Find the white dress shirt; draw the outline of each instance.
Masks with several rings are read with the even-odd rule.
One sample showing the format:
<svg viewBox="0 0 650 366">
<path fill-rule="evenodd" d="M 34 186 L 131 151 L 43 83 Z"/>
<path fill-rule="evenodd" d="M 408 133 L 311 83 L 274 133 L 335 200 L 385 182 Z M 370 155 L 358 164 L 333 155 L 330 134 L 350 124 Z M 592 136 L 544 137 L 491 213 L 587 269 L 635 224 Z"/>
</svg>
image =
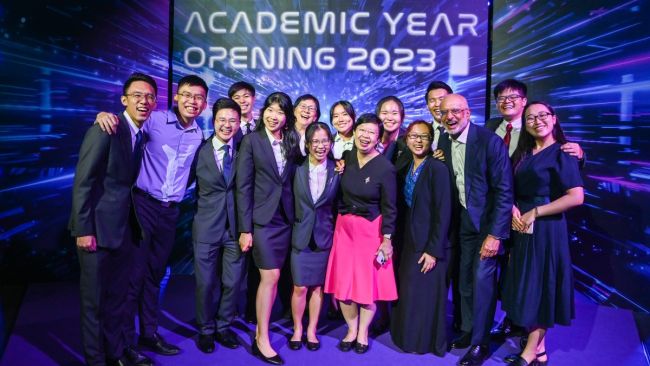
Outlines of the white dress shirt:
<svg viewBox="0 0 650 366">
<path fill-rule="evenodd" d="M 225 144 L 215 136 L 214 136 L 212 140 L 212 144 L 214 149 L 214 153 L 217 164 L 218 169 L 223 173 L 223 162 L 225 151 L 221 148 L 225 145 L 229 146 L 229 152 L 232 160 L 233 154 L 233 143 L 231 138 L 227 144 Z"/>
<path fill-rule="evenodd" d="M 457 139 L 454 139 L 450 136 L 451 143 L 452 163 L 455 180 L 459 193 L 459 203 L 465 208 L 467 208 L 466 203 L 464 171 L 466 150 L 467 137 L 470 126 L 468 125 L 463 132 L 459 135 Z"/>
<path fill-rule="evenodd" d="M 511 158 L 516 149 L 521 131 L 522 125 L 522 119 L 520 118 L 510 122 L 512 123 L 511 138 L 509 146 L 509 150 L 508 153 Z M 503 139 L 506 133 L 506 127 L 509 122 L 502 120 L 495 132 L 499 136 Z"/>
<path fill-rule="evenodd" d="M 134 122 L 132 120 L 126 111 L 123 112 L 123 113 L 128 123 L 131 133 L 131 139 L 132 151 L 133 151 L 135 147 L 136 137 L 137 133 L 141 131 L 141 128 L 138 128 Z"/>
<path fill-rule="evenodd" d="M 327 160 L 324 160 L 322 163 L 315 165 L 310 161 L 309 164 L 309 186 L 313 202 L 316 203 L 322 194 L 324 190 L 327 177 Z"/>
<path fill-rule="evenodd" d="M 278 171 L 280 176 L 282 175 L 286 162 L 286 160 L 282 151 L 282 140 L 276 140 L 273 136 L 271 132 L 266 128 L 265 129 L 266 133 L 270 143 L 273 150 L 274 156 L 277 166 Z"/>
<path fill-rule="evenodd" d="M 332 150 L 335 159 L 341 159 L 343 152 L 346 151 L 352 150 L 354 143 L 354 134 L 349 140 L 345 141 L 339 133 L 334 138 L 334 142 Z"/>
</svg>

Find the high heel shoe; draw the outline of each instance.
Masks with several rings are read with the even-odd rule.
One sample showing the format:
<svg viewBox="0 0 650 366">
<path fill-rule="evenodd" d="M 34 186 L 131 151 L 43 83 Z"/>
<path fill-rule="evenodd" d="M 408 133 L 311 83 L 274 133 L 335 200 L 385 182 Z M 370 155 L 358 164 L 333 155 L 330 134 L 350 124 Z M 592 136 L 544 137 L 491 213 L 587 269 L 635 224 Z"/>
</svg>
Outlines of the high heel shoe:
<svg viewBox="0 0 650 366">
<path fill-rule="evenodd" d="M 530 363 L 530 365 L 539 366 L 547 366 L 548 362 L 548 358 L 546 361 L 542 361 L 536 360 L 541 357 L 546 356 L 546 352 L 542 352 L 537 354 L 536 355 L 536 359 Z M 520 355 L 518 354 L 510 354 L 504 358 L 504 363 L 512 365 L 516 365 L 515 363 L 518 359 L 522 359 Z"/>
<path fill-rule="evenodd" d="M 255 339 L 252 345 L 252 351 L 253 355 L 257 357 L 261 360 L 267 363 L 275 365 L 283 365 L 284 363 L 283 359 L 277 353 L 275 356 L 269 357 L 264 356 L 260 350 L 257 344 L 258 343 Z"/>
<path fill-rule="evenodd" d="M 538 359 L 541 357 L 547 356 L 546 352 L 545 351 L 537 354 L 536 353 L 536 358 L 537 358 L 534 362 L 535 366 L 547 366 L 548 364 L 548 356 L 546 361 L 539 361 Z"/>
<path fill-rule="evenodd" d="M 338 343 L 337 348 L 343 352 L 349 352 L 354 346 L 357 340 L 347 341 L 342 340 Z"/>
</svg>

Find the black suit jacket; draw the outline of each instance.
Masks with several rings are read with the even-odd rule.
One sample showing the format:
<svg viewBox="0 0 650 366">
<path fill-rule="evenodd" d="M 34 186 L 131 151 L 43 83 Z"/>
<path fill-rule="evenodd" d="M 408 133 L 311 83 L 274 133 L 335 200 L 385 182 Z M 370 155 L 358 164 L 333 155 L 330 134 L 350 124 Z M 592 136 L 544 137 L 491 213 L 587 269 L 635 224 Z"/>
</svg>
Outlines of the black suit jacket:
<svg viewBox="0 0 650 366">
<path fill-rule="evenodd" d="M 337 204 L 337 198 L 340 175 L 334 171 L 335 167 L 335 163 L 329 159 L 327 162 L 327 178 L 325 187 L 322 194 L 314 204 L 309 185 L 309 161 L 308 158 L 300 165 L 296 169 L 293 186 L 295 211 L 295 219 L 292 232 L 292 245 L 294 249 L 303 250 L 309 245 L 313 233 L 314 240 L 318 248 L 323 249 L 331 248 L 332 244 Z"/>
<path fill-rule="evenodd" d="M 452 190 L 449 170 L 443 162 L 430 157 L 425 161 L 413 191 L 412 202 L 412 207 L 408 208 L 402 194 L 400 201 L 402 215 L 408 215 L 401 229 L 403 239 L 408 238 L 412 239 L 416 254 L 425 252 L 437 258 L 444 258 L 452 243 L 449 239 L 452 213 Z M 408 165 L 398 173 L 400 185 L 404 187 L 409 169 Z"/>
<path fill-rule="evenodd" d="M 467 145 L 466 145 L 464 174 L 465 184 L 465 201 L 470 218 L 476 231 L 486 235 L 490 234 L 498 238 L 505 239 L 509 237 L 511 222 L 511 211 L 513 204 L 513 182 L 512 171 L 508 154 L 502 139 L 488 129 L 470 123 L 468 127 Z M 453 157 L 451 151 L 451 142 L 448 137 L 439 141 L 439 148 L 444 151 L 445 161 L 453 176 Z M 458 191 L 454 188 L 454 198 L 458 203 Z"/>
<path fill-rule="evenodd" d="M 265 225 L 269 222 L 281 204 L 287 219 L 293 223 L 294 217 L 292 182 L 296 164 L 292 159 L 287 160 L 282 176 L 279 174 L 271 145 L 265 127 L 245 135 L 242 140 L 236 166 L 236 198 L 239 232 L 252 232 L 253 224 Z"/>
<path fill-rule="evenodd" d="M 230 233 L 232 238 L 237 238 L 235 195 L 235 168 L 238 155 L 236 151 L 233 156 L 233 170 L 231 175 L 227 180 L 224 176 L 222 170 L 218 167 L 214 152 L 214 147 L 212 143 L 213 136 L 202 145 L 198 152 L 196 171 L 196 179 L 197 209 L 194 218 L 192 230 L 193 240 L 202 243 L 213 243 L 221 241 L 227 229 Z M 233 145 L 235 151 L 237 147 L 234 140 Z"/>
<path fill-rule="evenodd" d="M 503 120 L 503 118 L 502 117 L 499 117 L 495 118 L 491 118 L 486 121 L 484 127 L 492 131 L 493 132 L 495 132 Z"/>
<path fill-rule="evenodd" d="M 411 163 L 412 159 L 412 155 L 410 151 L 407 146 L 405 139 L 405 135 L 402 135 L 386 147 L 383 154 L 395 167 L 397 172 L 405 168 Z"/>
<path fill-rule="evenodd" d="M 138 227 L 132 204 L 131 190 L 138 172 L 140 162 L 135 162 L 132 148 L 130 127 L 123 114 L 118 113 L 119 123 L 115 134 L 109 135 L 101 130 L 99 126 L 95 124 L 87 132 L 82 143 L 74 178 L 72 208 L 69 225 L 72 236 L 76 237 L 94 235 L 99 247 L 114 249 L 120 247 L 124 242 L 136 238 L 128 235 L 138 235 Z"/>
</svg>

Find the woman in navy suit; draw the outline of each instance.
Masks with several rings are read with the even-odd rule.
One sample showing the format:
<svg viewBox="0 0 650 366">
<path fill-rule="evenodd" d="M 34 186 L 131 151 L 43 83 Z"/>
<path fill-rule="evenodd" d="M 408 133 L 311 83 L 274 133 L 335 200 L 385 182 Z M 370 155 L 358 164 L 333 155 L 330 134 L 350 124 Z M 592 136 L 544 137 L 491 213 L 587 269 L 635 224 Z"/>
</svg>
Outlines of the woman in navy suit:
<svg viewBox="0 0 650 366">
<path fill-rule="evenodd" d="M 315 122 L 307 127 L 305 134 L 305 152 L 308 156 L 304 163 L 297 167 L 294 182 L 295 220 L 292 233 L 291 270 L 294 285 L 291 302 L 294 325 L 294 333 L 289 342 L 289 347 L 294 350 L 301 349 L 303 328 L 302 321 L 308 293 L 310 297 L 309 302 L 309 323 L 307 329 L 307 349 L 314 351 L 321 347 L 316 334 L 323 296 L 322 287 L 324 283 L 327 264 L 333 236 L 339 176 L 335 171 L 335 164 L 331 158 L 332 135 L 327 125 L 321 122 Z"/>
<path fill-rule="evenodd" d="M 275 300 L 280 273 L 289 250 L 294 214 L 292 184 L 296 161 L 300 157 L 297 134 L 294 129 L 295 118 L 290 97 L 283 92 L 275 92 L 268 96 L 260 113 L 261 121 L 254 132 L 246 135 L 242 140 L 237 163 L 236 186 L 236 199 L 238 215 L 239 243 L 243 253 L 252 248 L 253 259 L 260 272 L 261 278 L 256 297 L 256 312 L 257 320 L 256 339 L 252 346 L 253 353 L 263 361 L 274 364 L 282 364 L 283 360 L 272 348 L 269 338 L 268 329 L 272 306 Z"/>
</svg>

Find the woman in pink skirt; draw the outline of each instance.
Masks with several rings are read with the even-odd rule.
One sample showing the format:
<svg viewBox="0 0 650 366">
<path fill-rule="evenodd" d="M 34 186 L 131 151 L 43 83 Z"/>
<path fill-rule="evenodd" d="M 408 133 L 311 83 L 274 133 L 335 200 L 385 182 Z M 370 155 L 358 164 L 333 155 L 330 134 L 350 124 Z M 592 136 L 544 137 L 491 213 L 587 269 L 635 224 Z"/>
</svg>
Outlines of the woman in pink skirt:
<svg viewBox="0 0 650 366">
<path fill-rule="evenodd" d="M 393 252 L 391 237 L 394 230 L 396 218 L 396 173 L 392 164 L 376 150 L 378 139 L 382 134 L 383 126 L 376 114 L 363 114 L 356 122 L 354 128 L 355 148 L 345 156 L 345 169 L 340 184 L 342 196 L 334 234 L 333 245 L 327 267 L 325 286 L 325 293 L 331 293 L 339 301 L 342 312 L 348 326 L 348 332 L 338 345 L 339 350 L 346 352 L 353 348 L 358 353 L 365 353 L 368 349 L 368 329 L 376 310 L 375 301 L 390 301 L 398 299 L 391 256 Z"/>
</svg>

